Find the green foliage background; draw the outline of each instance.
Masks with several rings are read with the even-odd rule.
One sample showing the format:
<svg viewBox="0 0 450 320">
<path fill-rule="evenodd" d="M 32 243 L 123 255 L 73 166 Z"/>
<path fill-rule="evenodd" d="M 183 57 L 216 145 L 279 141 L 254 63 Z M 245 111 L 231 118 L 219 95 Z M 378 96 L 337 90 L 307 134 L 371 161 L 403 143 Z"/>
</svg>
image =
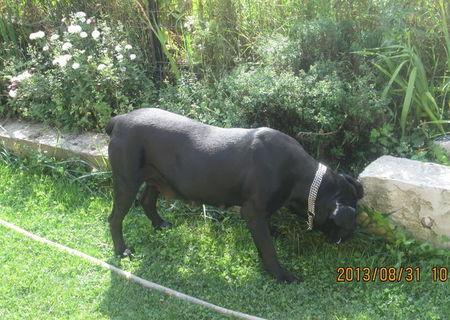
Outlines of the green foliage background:
<svg viewBox="0 0 450 320">
<path fill-rule="evenodd" d="M 409 157 L 427 150 L 430 139 L 448 131 L 450 76 L 449 4 L 443 0 L 335 0 L 331 1 L 251 0 L 159 0 L 157 13 L 150 11 L 149 0 L 25 1 L 0 0 L 0 113 L 49 123 L 61 127 L 101 131 L 109 116 L 145 106 L 155 106 L 187 115 L 208 123 L 221 126 L 271 126 L 298 138 L 314 156 L 336 167 L 354 171 L 381 154 L 388 153 Z M 40 54 L 43 45 L 29 38 L 30 33 L 42 30 L 49 36 L 66 32 L 72 14 L 80 11 L 97 20 L 93 26 L 102 30 L 106 40 L 101 44 L 93 42 L 87 50 L 109 50 L 110 72 L 95 73 L 95 64 L 105 63 L 105 57 L 98 55 L 90 69 L 62 73 Z M 131 44 L 138 57 L 128 68 L 125 77 L 121 77 L 123 66 L 112 48 L 119 43 Z M 11 78 L 33 68 L 37 69 L 32 78 L 19 84 L 16 98 L 10 98 Z M 154 62 L 152 31 L 162 44 L 164 59 Z M 163 78 L 155 77 L 155 71 L 162 66 Z M 74 42 L 74 55 L 83 49 Z"/>
</svg>

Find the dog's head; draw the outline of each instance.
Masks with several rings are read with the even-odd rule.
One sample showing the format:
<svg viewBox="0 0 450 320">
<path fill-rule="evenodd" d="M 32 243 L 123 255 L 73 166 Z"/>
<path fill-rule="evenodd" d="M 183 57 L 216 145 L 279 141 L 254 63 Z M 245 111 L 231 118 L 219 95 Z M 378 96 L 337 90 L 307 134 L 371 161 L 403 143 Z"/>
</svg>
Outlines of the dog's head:
<svg viewBox="0 0 450 320">
<path fill-rule="evenodd" d="M 360 182 L 349 175 L 342 174 L 336 176 L 336 184 L 334 184 L 334 192 L 332 192 L 333 196 L 327 201 L 320 206 L 318 206 L 318 220 L 316 225 L 318 230 L 322 231 L 330 242 L 339 244 L 342 241 L 349 239 L 354 233 L 356 226 L 356 213 L 357 215 L 356 205 L 357 201 L 363 197 L 363 188 Z"/>
</svg>

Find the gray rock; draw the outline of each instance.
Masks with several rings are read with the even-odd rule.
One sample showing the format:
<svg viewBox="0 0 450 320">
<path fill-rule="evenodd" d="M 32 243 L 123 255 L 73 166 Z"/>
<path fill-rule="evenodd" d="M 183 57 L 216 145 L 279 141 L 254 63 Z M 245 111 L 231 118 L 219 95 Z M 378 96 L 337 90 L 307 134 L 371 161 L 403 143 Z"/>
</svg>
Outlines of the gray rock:
<svg viewBox="0 0 450 320">
<path fill-rule="evenodd" d="M 15 120 L 9 120 L 0 127 L 0 142 L 4 147 L 17 153 L 24 153 L 27 147 L 32 150 L 45 153 L 60 158 L 78 157 L 88 162 L 90 165 L 99 169 L 104 169 L 108 168 L 107 153 L 107 144 L 109 140 L 106 134 L 88 132 L 82 133 L 63 133 L 59 131 L 51 129 L 44 125 Z"/>
<path fill-rule="evenodd" d="M 450 237 L 450 167 L 441 165 L 388 156 L 383 156 L 372 163 L 360 174 L 359 178 L 365 189 L 365 195 L 361 202 L 363 205 L 389 215 L 390 219 L 408 229 L 414 237 L 432 242 L 441 247 L 450 247 L 450 243 L 443 241 L 443 236 Z"/>
</svg>

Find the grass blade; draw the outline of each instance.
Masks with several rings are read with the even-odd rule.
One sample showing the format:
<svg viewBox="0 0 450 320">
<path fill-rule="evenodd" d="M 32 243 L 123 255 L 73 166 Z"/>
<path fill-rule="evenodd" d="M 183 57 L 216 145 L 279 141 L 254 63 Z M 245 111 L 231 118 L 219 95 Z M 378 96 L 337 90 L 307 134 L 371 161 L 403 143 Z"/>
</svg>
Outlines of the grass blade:
<svg viewBox="0 0 450 320">
<path fill-rule="evenodd" d="M 439 130 L 442 134 L 445 134 L 445 131 L 442 125 L 439 121 L 443 120 L 442 119 L 442 115 L 440 114 L 436 115 L 439 111 L 438 112 L 439 108 L 435 99 L 432 94 L 428 91 L 425 94 L 425 95 L 431 103 L 434 109 L 435 109 L 437 113 L 433 112 L 428 106 L 428 104 L 425 104 L 424 107 L 425 111 L 432 120 L 436 125 Z"/>
<path fill-rule="evenodd" d="M 382 96 L 384 99 L 387 95 L 387 94 L 391 87 L 394 81 L 396 81 L 398 75 L 400 71 L 407 61 L 408 60 L 405 60 L 398 66 L 390 78 L 390 79 L 387 85 L 383 91 Z"/>
<path fill-rule="evenodd" d="M 447 22 L 448 12 L 446 5 L 444 1 L 445 0 L 440 0 L 439 2 L 440 12 L 441 20 L 440 18 L 441 23 L 441 27 L 444 34 L 445 44 L 446 42 L 447 62 L 447 67 L 449 71 L 450 69 L 450 42 L 449 27 Z"/>
<path fill-rule="evenodd" d="M 407 84 L 401 77 L 393 77 L 393 73 L 390 72 L 380 65 L 376 63 L 373 64 L 383 73 L 388 77 L 391 79 L 392 77 L 396 83 L 403 89 L 406 88 Z"/>
<path fill-rule="evenodd" d="M 406 122 L 408 114 L 409 114 L 413 92 L 415 85 L 417 73 L 417 68 L 415 67 L 414 66 L 409 76 L 407 89 L 406 90 L 405 98 L 403 104 L 401 113 L 400 124 L 402 131 L 402 135 L 404 135 L 406 126 Z"/>
</svg>

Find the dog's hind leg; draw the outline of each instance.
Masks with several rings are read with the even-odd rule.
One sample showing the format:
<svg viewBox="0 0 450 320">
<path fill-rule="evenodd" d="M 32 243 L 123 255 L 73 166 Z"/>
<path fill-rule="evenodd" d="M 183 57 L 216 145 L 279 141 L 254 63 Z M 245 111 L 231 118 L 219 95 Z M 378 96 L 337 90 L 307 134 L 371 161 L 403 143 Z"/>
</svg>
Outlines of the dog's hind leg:
<svg viewBox="0 0 450 320">
<path fill-rule="evenodd" d="M 157 198 L 159 194 L 158 190 L 154 187 L 146 184 L 145 189 L 140 200 L 141 204 L 144 209 L 144 211 L 147 216 L 152 222 L 152 224 L 156 230 L 159 230 L 172 227 L 171 223 L 162 219 L 158 213 L 156 208 Z"/>
<path fill-rule="evenodd" d="M 134 181 L 129 184 L 124 182 L 123 179 L 113 176 L 114 186 L 114 200 L 112 212 L 108 219 L 110 225 L 110 229 L 114 245 L 115 254 L 123 258 L 124 257 L 131 255 L 131 249 L 128 248 L 124 241 L 123 234 L 122 225 L 124 218 L 130 209 L 134 201 L 139 187 L 138 183 Z"/>
<path fill-rule="evenodd" d="M 136 197 L 137 192 L 142 182 L 140 175 L 139 162 L 139 158 L 128 157 L 129 154 L 139 154 L 120 147 L 123 145 L 110 143 L 109 150 L 109 158 L 112 170 L 113 180 L 113 208 L 111 214 L 108 219 L 113 242 L 114 246 L 115 254 L 121 257 L 129 256 L 131 251 L 124 242 L 122 226 L 124 218 L 130 209 Z"/>
</svg>

